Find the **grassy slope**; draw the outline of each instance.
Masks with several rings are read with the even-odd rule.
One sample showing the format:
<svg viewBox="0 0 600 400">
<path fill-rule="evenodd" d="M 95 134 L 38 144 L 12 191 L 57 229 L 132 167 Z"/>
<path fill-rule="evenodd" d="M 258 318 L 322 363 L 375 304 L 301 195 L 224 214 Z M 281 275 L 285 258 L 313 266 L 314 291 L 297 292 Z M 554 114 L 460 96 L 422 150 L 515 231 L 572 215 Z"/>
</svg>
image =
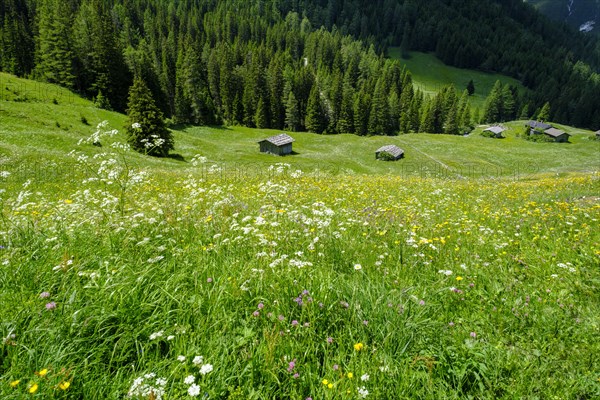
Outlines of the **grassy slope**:
<svg viewBox="0 0 600 400">
<path fill-rule="evenodd" d="M 569 145 L 527 143 L 514 137 L 521 124 L 509 124 L 508 139 L 417 134 L 394 137 L 321 136 L 307 133 L 294 134 L 297 156 L 282 158 L 258 154 L 256 140 L 274 132 L 249 129 L 192 127 L 175 131 L 176 150 L 186 162 L 174 158 L 162 160 L 129 154 L 126 159 L 148 169 L 150 176 L 121 194 L 118 187 L 94 182 L 83 183 L 66 154 L 73 148 L 91 154 L 106 150 L 76 143 L 91 133 L 96 123 L 107 118 L 115 129 L 126 123 L 124 115 L 95 109 L 89 102 L 77 98 L 67 101 L 68 91 L 34 83 L 0 75 L 5 84 L 22 84 L 31 102 L 0 101 L 0 171 L 20 167 L 28 173 L 39 163 L 48 185 L 33 184 L 24 191 L 12 175 L 0 183 L 0 320 L 0 399 L 23 399 L 38 382 L 36 397 L 123 399 L 136 378 L 150 372 L 167 379 L 167 398 L 186 398 L 185 377 L 192 373 L 205 394 L 214 399 L 303 398 L 359 398 L 359 387 L 370 390 L 369 398 L 530 398 L 597 398 L 599 393 L 597 352 L 598 278 L 598 179 L 591 175 L 517 181 L 402 179 L 391 176 L 279 176 L 227 181 L 217 174 L 187 179 L 192 156 L 198 153 L 227 166 L 265 171 L 266 164 L 284 161 L 309 169 L 332 164 L 335 170 L 373 174 L 396 173 L 425 174 L 420 166 L 437 165 L 428 155 L 447 164 L 505 165 L 509 170 L 521 162 L 527 172 L 562 172 L 598 170 L 600 143 L 589 141 L 590 132 L 577 131 Z M 408 158 L 398 163 L 375 162 L 373 154 L 378 145 L 389 142 L 402 145 Z M 191 360 L 201 354 L 215 370 L 202 376 Z M 43 92 L 56 89 L 57 106 Z M 291 264 L 291 259 L 312 263 L 302 268 Z M 123 196 L 124 208 L 118 212 L 117 196 Z M 67 381 L 70 386 L 64 393 L 58 388 Z M 92 126 L 80 122 L 84 115 Z"/>
<path fill-rule="evenodd" d="M 411 72 L 415 86 L 427 93 L 432 94 L 438 91 L 444 86 L 452 84 L 460 91 L 465 89 L 470 79 L 473 80 L 475 87 L 475 94 L 470 98 L 472 107 L 482 109 L 486 98 L 496 81 L 499 80 L 504 84 L 509 84 L 517 87 L 521 90 L 526 90 L 519 81 L 504 75 L 488 73 L 474 70 L 460 69 L 446 65 L 432 54 L 416 52 L 411 52 L 409 60 L 401 58 L 399 48 L 390 48 L 388 52 L 390 57 L 399 59 Z"/>
<path fill-rule="evenodd" d="M 573 134 L 570 144 L 551 144 L 529 143 L 514 136 L 521 130 L 521 123 L 508 123 L 507 139 L 496 140 L 480 137 L 481 127 L 467 137 L 442 135 L 412 134 L 393 137 L 360 137 L 353 135 L 339 135 L 325 136 L 308 133 L 293 133 L 295 155 L 282 158 L 258 153 L 257 141 L 278 131 L 251 129 L 243 127 L 214 128 L 208 127 L 183 127 L 174 131 L 176 146 L 175 153 L 183 157 L 164 160 L 149 159 L 133 153 L 131 161 L 162 169 L 177 169 L 189 167 L 189 161 L 196 153 L 205 156 L 212 162 L 217 162 L 234 169 L 261 169 L 264 165 L 285 162 L 305 171 L 318 169 L 337 173 L 429 175 L 456 176 L 512 176 L 516 173 L 555 173 L 600 170 L 600 142 L 589 140 L 592 132 L 564 127 L 566 131 Z M 124 115 L 95 108 L 93 104 L 74 95 L 64 89 L 0 74 L 3 96 L 0 102 L 0 165 L 34 162 L 44 158 L 62 162 L 65 154 L 76 148 L 90 154 L 103 150 L 90 146 L 76 146 L 79 140 L 90 135 L 99 121 L 108 120 L 113 128 L 121 130 L 125 122 Z M 393 163 L 379 162 L 374 159 L 374 150 L 385 144 L 397 144 L 406 151 L 406 159 Z M 25 94 L 30 102 L 9 101 Z M 89 126 L 81 122 L 82 116 L 89 120 Z M 51 103 L 56 97 L 58 105 Z"/>
</svg>

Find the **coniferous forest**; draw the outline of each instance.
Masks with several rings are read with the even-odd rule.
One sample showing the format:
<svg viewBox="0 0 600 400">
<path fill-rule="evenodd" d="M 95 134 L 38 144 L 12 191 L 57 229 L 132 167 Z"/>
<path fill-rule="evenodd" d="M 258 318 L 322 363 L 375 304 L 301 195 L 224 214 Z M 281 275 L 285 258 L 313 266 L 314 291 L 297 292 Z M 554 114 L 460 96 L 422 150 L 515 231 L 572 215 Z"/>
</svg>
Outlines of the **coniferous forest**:
<svg viewBox="0 0 600 400">
<path fill-rule="evenodd" d="M 233 1 L 199 0 L 177 1 L 147 0 L 2 0 L 0 7 L 0 70 L 61 85 L 96 100 L 97 105 L 119 111 L 127 110 L 128 92 L 136 76 L 144 81 L 160 110 L 176 124 L 240 124 L 251 127 L 310 131 L 320 133 L 392 134 L 398 132 L 462 133 L 477 121 L 492 122 L 533 116 L 548 102 L 552 121 L 593 129 L 600 129 L 600 40 L 546 19 L 520 0 L 318 0 L 247 0 Z M 480 119 L 469 104 L 469 92 L 463 88 L 446 87 L 434 96 L 425 95 L 413 86 L 411 75 L 398 61 L 384 57 L 389 46 L 399 46 L 404 53 L 413 50 L 433 53 L 448 65 L 501 73 L 517 78 L 530 90 L 524 94 L 509 86 L 495 86 Z"/>
</svg>

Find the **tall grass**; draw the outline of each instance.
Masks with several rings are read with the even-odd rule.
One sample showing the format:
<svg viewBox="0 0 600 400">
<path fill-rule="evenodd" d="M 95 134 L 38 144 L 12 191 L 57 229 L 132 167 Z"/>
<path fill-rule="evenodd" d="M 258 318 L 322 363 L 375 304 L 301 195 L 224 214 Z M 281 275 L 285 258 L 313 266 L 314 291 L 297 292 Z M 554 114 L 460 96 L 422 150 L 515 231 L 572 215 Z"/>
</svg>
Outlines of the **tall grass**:
<svg viewBox="0 0 600 400">
<path fill-rule="evenodd" d="M 125 167 L 115 150 L 106 145 L 103 157 L 80 157 L 70 183 L 32 179 L 24 184 L 7 173 L 2 176 L 0 242 L 0 398 L 175 398 L 198 397 L 219 399 L 492 398 L 594 398 L 600 396 L 598 318 L 600 312 L 599 181 L 596 173 L 533 179 L 442 179 L 306 174 L 280 163 L 261 173 L 230 174 L 215 167 L 202 168 L 202 158 L 196 158 L 184 170 Z"/>
</svg>

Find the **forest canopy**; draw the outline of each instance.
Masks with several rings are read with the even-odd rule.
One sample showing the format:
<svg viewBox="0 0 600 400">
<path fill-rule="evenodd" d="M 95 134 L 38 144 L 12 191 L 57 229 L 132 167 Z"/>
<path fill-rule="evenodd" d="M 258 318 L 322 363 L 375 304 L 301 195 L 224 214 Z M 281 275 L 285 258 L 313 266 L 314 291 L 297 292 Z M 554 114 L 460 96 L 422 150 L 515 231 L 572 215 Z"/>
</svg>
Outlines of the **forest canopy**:
<svg viewBox="0 0 600 400">
<path fill-rule="evenodd" d="M 383 58 L 388 46 L 400 46 L 404 52 L 411 50 L 431 52 L 449 65 L 507 74 L 521 80 L 531 91 L 523 96 L 512 90 L 511 110 L 503 118 L 516 118 L 522 109 L 535 110 L 547 102 L 551 103 L 550 118 L 557 122 L 595 129 L 600 128 L 600 41 L 548 20 L 520 0 L 432 0 L 425 2 L 410 0 L 301 0 L 177 1 L 143 0 L 4 0 L 0 6 L 0 70 L 62 85 L 91 98 L 105 98 L 112 109 L 126 111 L 127 94 L 135 76 L 143 79 L 163 113 L 175 122 L 197 124 L 242 124 L 246 126 L 334 133 L 385 134 L 431 129 L 435 132 L 460 132 L 472 122 L 467 99 L 453 88 L 445 88 L 437 95 L 429 98 L 413 88 L 411 75 L 396 61 Z"/>
</svg>

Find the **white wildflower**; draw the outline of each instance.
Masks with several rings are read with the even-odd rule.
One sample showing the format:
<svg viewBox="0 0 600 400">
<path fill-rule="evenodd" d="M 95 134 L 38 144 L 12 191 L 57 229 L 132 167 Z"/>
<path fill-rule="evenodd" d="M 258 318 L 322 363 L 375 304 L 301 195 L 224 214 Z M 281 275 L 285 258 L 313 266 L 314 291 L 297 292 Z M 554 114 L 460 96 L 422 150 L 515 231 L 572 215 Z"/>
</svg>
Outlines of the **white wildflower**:
<svg viewBox="0 0 600 400">
<path fill-rule="evenodd" d="M 195 356 L 193 360 L 193 364 L 197 366 L 202 364 L 203 362 L 203 356 Z"/>
<path fill-rule="evenodd" d="M 182 355 L 179 355 L 177 358 L 177 360 L 181 362 L 185 362 L 186 361 L 186 357 Z"/>
<path fill-rule="evenodd" d="M 368 396 L 369 392 L 364 386 L 360 388 L 358 388 L 358 393 L 359 397 L 364 399 L 365 398 Z"/>
<path fill-rule="evenodd" d="M 210 364 L 205 364 L 204 366 L 203 364 L 199 371 L 201 375 L 205 375 L 213 371 L 213 366 Z"/>
<path fill-rule="evenodd" d="M 141 128 L 141 124 L 136 122 L 131 125 L 132 129 L 137 129 Z"/>
<path fill-rule="evenodd" d="M 365 374 L 361 376 L 361 381 L 368 381 L 370 377 L 369 374 L 365 373 Z"/>
<path fill-rule="evenodd" d="M 164 332 L 165 331 L 161 331 L 153 333 L 149 336 L 149 340 L 154 340 L 163 336 Z"/>
<path fill-rule="evenodd" d="M 355 264 L 354 266 L 354 270 L 358 271 L 362 269 L 362 268 L 361 264 Z"/>
<path fill-rule="evenodd" d="M 453 275 L 451 274 L 454 273 L 450 270 L 439 270 L 438 273 L 443 274 L 447 276 Z"/>
<path fill-rule="evenodd" d="M 195 376 L 193 375 L 189 375 L 184 379 L 184 383 L 188 385 L 195 383 Z"/>
<path fill-rule="evenodd" d="M 188 389 L 188 394 L 192 397 L 197 397 L 200 393 L 200 386 L 199 386 L 196 384 L 192 384 Z"/>
</svg>

